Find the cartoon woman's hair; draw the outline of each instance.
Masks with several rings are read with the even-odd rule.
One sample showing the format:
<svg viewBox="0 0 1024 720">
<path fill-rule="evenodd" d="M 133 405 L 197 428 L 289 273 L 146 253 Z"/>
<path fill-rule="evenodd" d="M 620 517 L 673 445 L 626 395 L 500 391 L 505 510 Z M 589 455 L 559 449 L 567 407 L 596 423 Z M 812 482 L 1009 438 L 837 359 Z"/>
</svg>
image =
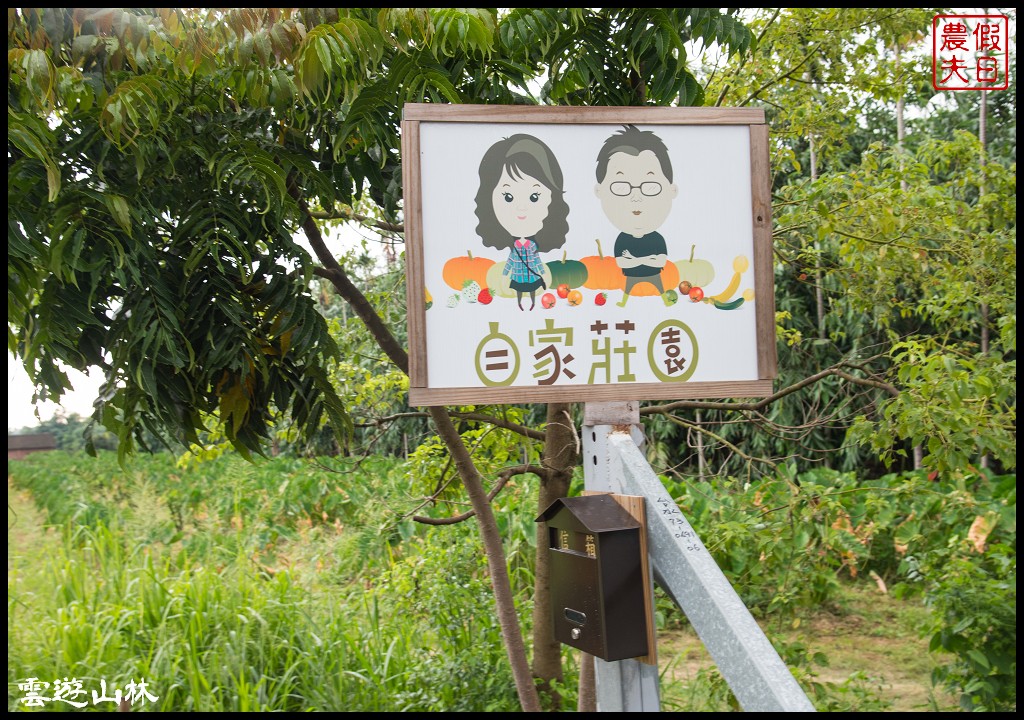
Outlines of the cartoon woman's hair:
<svg viewBox="0 0 1024 720">
<path fill-rule="evenodd" d="M 563 175 L 557 160 L 551 150 L 543 142 L 532 136 L 524 134 L 515 134 L 494 144 L 485 152 L 479 167 L 480 186 L 476 195 L 476 214 L 479 221 L 476 231 L 485 246 L 497 248 L 509 248 L 516 238 L 502 227 L 494 213 L 492 196 L 504 169 L 510 177 L 518 179 L 525 174 L 540 181 L 551 191 L 552 199 L 542 229 L 533 237 L 541 253 L 560 247 L 564 244 L 568 230 L 567 216 L 569 209 L 563 197 Z"/>
</svg>

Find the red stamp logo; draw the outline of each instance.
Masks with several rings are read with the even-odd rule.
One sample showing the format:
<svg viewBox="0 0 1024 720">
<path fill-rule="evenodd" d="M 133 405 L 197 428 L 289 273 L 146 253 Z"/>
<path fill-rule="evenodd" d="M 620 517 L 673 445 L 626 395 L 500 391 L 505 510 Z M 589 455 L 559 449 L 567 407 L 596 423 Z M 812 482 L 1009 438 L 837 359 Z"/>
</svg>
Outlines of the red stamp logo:
<svg viewBox="0 0 1024 720">
<path fill-rule="evenodd" d="M 1008 17 L 1004 15 L 937 15 L 933 18 L 932 29 L 933 59 L 933 87 L 937 90 L 999 90 L 1008 88 L 1009 60 L 1009 28 Z"/>
</svg>

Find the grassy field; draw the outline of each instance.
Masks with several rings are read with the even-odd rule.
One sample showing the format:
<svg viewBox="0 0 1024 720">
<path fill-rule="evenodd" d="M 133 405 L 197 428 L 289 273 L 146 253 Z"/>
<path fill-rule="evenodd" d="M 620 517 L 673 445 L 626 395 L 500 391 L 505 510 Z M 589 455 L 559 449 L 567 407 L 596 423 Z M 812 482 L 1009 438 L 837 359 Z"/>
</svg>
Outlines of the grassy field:
<svg viewBox="0 0 1024 720">
<path fill-rule="evenodd" d="M 25 711 L 23 680 L 79 679 L 89 691 L 105 679 L 120 686 L 144 676 L 159 701 L 138 709 L 202 711 L 513 711 L 518 707 L 494 615 L 486 571 L 473 524 L 431 529 L 400 520 L 395 499 L 405 496 L 415 480 L 407 467 L 392 461 L 332 468 L 284 457 L 257 467 L 229 457 L 187 469 L 166 458 L 141 459 L 122 471 L 112 460 L 54 454 L 16 465 L 8 483 L 8 709 Z M 820 525 L 785 523 L 776 528 L 741 518 L 742 496 L 729 505 L 711 504 L 707 493 L 681 502 L 689 516 L 706 525 L 728 560 L 722 569 L 745 580 L 741 594 L 817 708 L 824 711 L 945 711 L 958 709 L 954 699 L 931 685 L 932 669 L 950 658 L 930 651 L 925 629 L 932 621 L 919 593 L 898 599 L 863 571 L 853 583 L 844 569 L 853 556 L 857 511 L 845 490 L 836 494 L 839 521 L 830 521 L 824 501 L 811 508 Z M 736 709 L 728 688 L 682 616 L 661 599 L 658 644 L 663 710 L 720 711 Z M 531 488 L 524 482 L 502 495 L 499 515 L 524 628 L 528 628 L 534 533 Z M 569 708 L 574 694 L 577 652 L 565 647 Z M 886 508 L 876 504 L 871 516 L 881 523 Z M 790 524 L 799 531 L 793 538 L 780 535 Z M 829 565 L 830 553 L 844 564 Z"/>
<path fill-rule="evenodd" d="M 865 690 L 875 693 L 879 705 L 887 705 L 886 710 L 912 712 L 957 710 L 955 701 L 943 693 L 934 694 L 929 680 L 935 661 L 927 651 L 927 641 L 916 632 L 927 610 L 917 604 L 901 602 L 866 586 L 849 586 L 844 593 L 844 612 L 821 611 L 781 627 L 765 627 L 774 636 L 783 637 L 788 644 L 804 643 L 810 654 L 822 653 L 830 659 L 828 667 L 817 667 L 815 681 L 840 686 L 854 676 Z M 9 583 L 13 583 L 22 602 L 46 603 L 56 589 L 46 584 L 46 574 L 39 572 L 41 558 L 52 557 L 62 544 L 58 532 L 47 527 L 27 492 L 14 490 L 8 483 L 8 555 Z M 730 709 L 725 691 L 713 692 L 714 683 L 701 680 L 713 674 L 714 664 L 699 638 L 691 630 L 664 631 L 658 635 L 660 668 L 663 674 L 663 699 L 666 705 L 693 710 Z"/>
</svg>

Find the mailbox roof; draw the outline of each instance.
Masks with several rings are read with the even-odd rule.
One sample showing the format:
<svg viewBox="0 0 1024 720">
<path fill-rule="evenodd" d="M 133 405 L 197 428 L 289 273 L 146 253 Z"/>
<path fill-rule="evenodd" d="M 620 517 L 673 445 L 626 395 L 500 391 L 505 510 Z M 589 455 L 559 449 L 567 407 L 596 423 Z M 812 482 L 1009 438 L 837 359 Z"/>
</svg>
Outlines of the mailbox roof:
<svg viewBox="0 0 1024 720">
<path fill-rule="evenodd" d="M 541 515 L 536 518 L 535 522 L 548 522 L 564 508 L 588 530 L 597 532 L 640 528 L 640 523 L 635 519 L 608 494 L 560 498 L 554 501 Z"/>
</svg>

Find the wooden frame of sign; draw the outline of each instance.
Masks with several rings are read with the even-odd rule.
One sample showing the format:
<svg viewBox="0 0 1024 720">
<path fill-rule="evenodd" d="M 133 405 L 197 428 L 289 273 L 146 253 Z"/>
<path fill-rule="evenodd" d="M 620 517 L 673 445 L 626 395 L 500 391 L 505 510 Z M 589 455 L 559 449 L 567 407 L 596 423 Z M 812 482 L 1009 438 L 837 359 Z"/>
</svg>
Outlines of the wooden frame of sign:
<svg viewBox="0 0 1024 720">
<path fill-rule="evenodd" d="M 766 396 L 772 394 L 776 363 L 768 129 L 761 109 L 635 107 L 564 107 L 406 104 L 401 122 L 405 213 L 411 405 L 503 404 Z"/>
</svg>

